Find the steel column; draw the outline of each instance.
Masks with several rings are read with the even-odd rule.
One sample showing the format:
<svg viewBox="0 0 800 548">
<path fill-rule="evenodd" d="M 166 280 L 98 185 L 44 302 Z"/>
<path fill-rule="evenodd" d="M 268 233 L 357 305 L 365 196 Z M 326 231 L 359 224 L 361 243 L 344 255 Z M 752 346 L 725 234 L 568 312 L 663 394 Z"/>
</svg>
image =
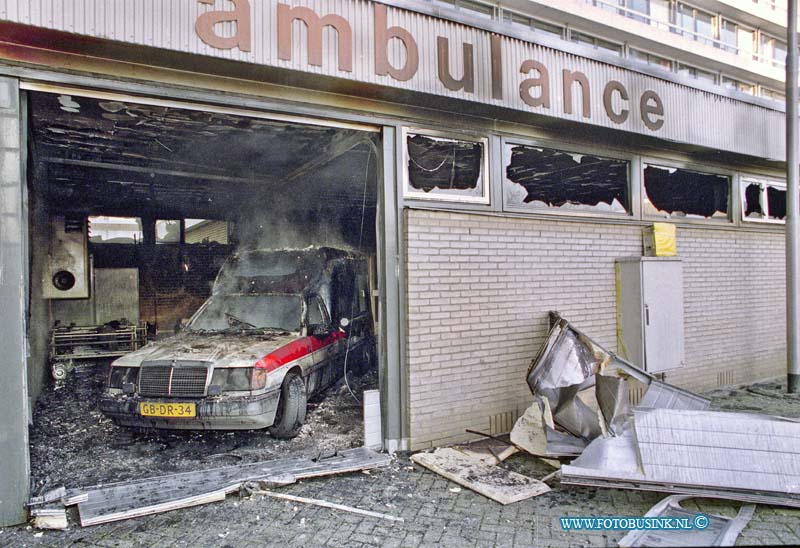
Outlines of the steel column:
<svg viewBox="0 0 800 548">
<path fill-rule="evenodd" d="M 788 391 L 792 393 L 800 392 L 800 337 L 797 332 L 800 327 L 800 293 L 798 285 L 800 281 L 800 198 L 798 184 L 798 41 L 797 33 L 798 0 L 788 0 L 786 86 L 787 209 L 786 222 L 786 282 L 787 304 L 787 347 Z"/>
<path fill-rule="evenodd" d="M 0 78 L 0 326 L 0 422 L 0 512 L 0 527 L 21 523 L 27 519 L 25 507 L 29 492 L 28 421 L 28 394 L 26 368 L 25 309 L 28 278 L 26 262 L 27 217 L 23 191 L 25 187 L 23 165 L 24 143 L 21 125 L 21 107 L 18 80 L 9 78 Z"/>
</svg>

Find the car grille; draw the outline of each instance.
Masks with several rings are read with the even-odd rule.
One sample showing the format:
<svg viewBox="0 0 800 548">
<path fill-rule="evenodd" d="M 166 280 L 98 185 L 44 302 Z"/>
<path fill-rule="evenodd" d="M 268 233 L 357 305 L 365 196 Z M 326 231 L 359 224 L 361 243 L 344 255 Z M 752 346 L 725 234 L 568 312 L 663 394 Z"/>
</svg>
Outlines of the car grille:
<svg viewBox="0 0 800 548">
<path fill-rule="evenodd" d="M 206 382 L 208 370 L 208 366 L 187 366 L 178 364 L 174 365 L 142 365 L 139 377 L 139 394 L 146 396 L 171 397 L 204 397 L 206 390 Z"/>
</svg>

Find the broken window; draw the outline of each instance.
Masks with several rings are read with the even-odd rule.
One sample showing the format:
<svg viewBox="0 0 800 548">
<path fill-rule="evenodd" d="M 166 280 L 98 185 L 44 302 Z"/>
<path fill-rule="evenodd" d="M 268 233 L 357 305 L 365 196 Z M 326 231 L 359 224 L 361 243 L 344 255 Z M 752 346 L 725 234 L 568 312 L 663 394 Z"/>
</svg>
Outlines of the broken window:
<svg viewBox="0 0 800 548">
<path fill-rule="evenodd" d="M 486 159 L 487 143 L 485 139 L 475 140 L 454 139 L 418 133 L 409 133 L 406 138 L 407 174 L 406 197 L 450 199 L 488 203 L 488 185 L 486 179 Z"/>
<path fill-rule="evenodd" d="M 582 154 L 542 147 L 515 145 L 505 145 L 506 164 L 504 189 L 506 205 L 515 208 L 544 208 L 623 213 L 630 213 L 629 194 L 629 162 L 625 160 L 606 158 L 590 154 Z"/>
<path fill-rule="evenodd" d="M 180 220 L 157 220 L 155 225 L 156 241 L 157 244 L 168 243 L 180 243 L 181 235 L 180 224 Z"/>
<path fill-rule="evenodd" d="M 141 243 L 143 235 L 141 218 L 124 217 L 93 216 L 89 218 L 89 241 L 92 243 L 113 243 L 132 244 Z"/>
<path fill-rule="evenodd" d="M 185 233 L 184 238 L 186 244 L 201 243 L 210 243 L 229 244 L 229 223 L 225 221 L 210 220 L 202 219 L 185 219 Z"/>
<path fill-rule="evenodd" d="M 786 212 L 786 192 L 785 185 L 781 182 L 749 178 L 742 180 L 742 198 L 743 220 L 750 221 L 770 221 L 781 222 L 785 220 Z"/>
<path fill-rule="evenodd" d="M 730 178 L 724 175 L 705 173 L 680 168 L 651 165 L 646 165 L 644 171 L 644 186 L 645 190 L 644 211 L 646 215 L 693 218 L 728 218 Z"/>
</svg>

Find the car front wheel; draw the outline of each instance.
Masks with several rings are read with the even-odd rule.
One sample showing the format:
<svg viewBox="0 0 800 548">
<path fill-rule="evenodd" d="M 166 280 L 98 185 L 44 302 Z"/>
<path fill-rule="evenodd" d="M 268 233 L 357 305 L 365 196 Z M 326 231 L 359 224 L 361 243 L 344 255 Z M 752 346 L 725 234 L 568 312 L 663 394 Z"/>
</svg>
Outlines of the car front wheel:
<svg viewBox="0 0 800 548">
<path fill-rule="evenodd" d="M 306 385 L 301 376 L 295 373 L 290 373 L 284 380 L 282 386 L 276 414 L 273 424 L 269 429 L 269 433 L 275 438 L 284 439 L 289 439 L 297 436 L 305 420 L 307 403 Z"/>
</svg>

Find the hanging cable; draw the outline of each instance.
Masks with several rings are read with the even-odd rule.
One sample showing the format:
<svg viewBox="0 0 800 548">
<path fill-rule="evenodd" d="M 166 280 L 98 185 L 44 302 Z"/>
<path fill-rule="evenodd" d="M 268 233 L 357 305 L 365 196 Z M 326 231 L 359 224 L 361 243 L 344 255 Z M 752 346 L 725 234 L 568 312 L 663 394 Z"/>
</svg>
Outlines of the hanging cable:
<svg viewBox="0 0 800 548">
<path fill-rule="evenodd" d="M 371 149 L 367 158 L 365 171 L 362 200 L 361 216 L 358 245 L 358 253 L 361 254 L 362 249 L 364 226 L 367 195 L 367 189 L 369 177 L 369 167 L 373 151 Z M 347 367 L 350 349 L 351 339 L 348 335 L 347 340 L 343 371 L 344 375 L 345 384 L 352 397 L 361 405 L 361 401 L 356 395 L 350 386 L 347 374 Z M 357 276 L 355 276 L 353 283 L 354 288 L 353 297 L 351 301 L 351 308 L 350 319 L 352 320 L 355 304 L 355 299 L 358 288 Z"/>
</svg>

